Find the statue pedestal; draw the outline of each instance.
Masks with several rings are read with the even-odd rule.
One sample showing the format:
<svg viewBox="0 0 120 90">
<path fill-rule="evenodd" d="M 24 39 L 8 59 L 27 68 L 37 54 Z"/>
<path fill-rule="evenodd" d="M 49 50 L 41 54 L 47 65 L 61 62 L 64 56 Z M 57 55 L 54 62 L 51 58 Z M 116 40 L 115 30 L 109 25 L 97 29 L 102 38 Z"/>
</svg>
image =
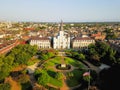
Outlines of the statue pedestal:
<svg viewBox="0 0 120 90">
<path fill-rule="evenodd" d="M 66 67 L 66 64 L 61 64 L 61 67 L 64 68 Z"/>
<path fill-rule="evenodd" d="M 67 64 L 57 64 L 56 67 L 57 69 L 62 70 L 67 70 L 71 69 L 71 66 Z"/>
</svg>

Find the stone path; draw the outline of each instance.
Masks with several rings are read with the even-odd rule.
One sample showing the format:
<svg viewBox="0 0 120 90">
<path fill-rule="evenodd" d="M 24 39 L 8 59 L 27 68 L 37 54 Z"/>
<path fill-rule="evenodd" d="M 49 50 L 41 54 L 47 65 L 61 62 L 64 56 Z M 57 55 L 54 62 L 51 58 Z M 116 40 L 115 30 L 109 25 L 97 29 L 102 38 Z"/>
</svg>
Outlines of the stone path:
<svg viewBox="0 0 120 90">
<path fill-rule="evenodd" d="M 59 89 L 62 90 L 70 90 L 70 87 L 66 84 L 66 80 L 63 80 L 63 86 Z"/>
<path fill-rule="evenodd" d="M 94 70 L 98 73 L 100 72 L 100 68 L 96 66 L 95 66 L 89 62 L 87 61 L 82 61 L 88 65 L 88 68 Z M 86 69 L 87 69 L 87 68 L 86 67 Z"/>
<path fill-rule="evenodd" d="M 36 69 L 39 63 L 40 62 L 36 63 L 33 65 L 27 67 L 26 70 L 28 70 L 29 74 L 35 73 L 34 72 Z"/>
<path fill-rule="evenodd" d="M 81 87 L 81 84 L 77 86 L 73 87 L 69 87 L 67 84 L 66 73 L 69 72 L 74 71 L 72 70 L 77 69 L 77 67 L 71 66 L 71 69 L 69 70 L 57 70 L 56 68 L 57 71 L 62 72 L 64 76 L 63 79 L 63 86 L 59 89 L 62 90 L 72 90 L 79 87 L 80 85 Z M 65 64 L 64 57 L 66 56 L 65 53 L 66 52 L 59 52 L 59 55 L 57 56 L 61 56 L 62 60 L 61 58 L 61 64 Z"/>
<path fill-rule="evenodd" d="M 9 82 L 11 86 L 11 90 L 21 90 L 21 88 L 20 84 L 15 81 L 10 77 L 9 76 L 6 80 L 6 82 Z"/>
</svg>

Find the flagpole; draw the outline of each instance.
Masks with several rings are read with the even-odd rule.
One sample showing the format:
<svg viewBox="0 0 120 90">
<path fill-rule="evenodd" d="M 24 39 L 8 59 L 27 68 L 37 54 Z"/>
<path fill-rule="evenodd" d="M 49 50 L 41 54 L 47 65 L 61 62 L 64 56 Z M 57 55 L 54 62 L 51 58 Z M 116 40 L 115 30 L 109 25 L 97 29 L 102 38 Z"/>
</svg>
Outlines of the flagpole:
<svg viewBox="0 0 120 90">
<path fill-rule="evenodd" d="M 90 87 L 90 80 L 88 81 L 88 90 L 89 90 L 89 87 Z M 89 74 L 90 74 L 90 68 L 88 70 L 89 70 Z M 90 77 L 92 77 L 90 76 Z M 89 79 L 91 79 L 89 78 Z"/>
</svg>

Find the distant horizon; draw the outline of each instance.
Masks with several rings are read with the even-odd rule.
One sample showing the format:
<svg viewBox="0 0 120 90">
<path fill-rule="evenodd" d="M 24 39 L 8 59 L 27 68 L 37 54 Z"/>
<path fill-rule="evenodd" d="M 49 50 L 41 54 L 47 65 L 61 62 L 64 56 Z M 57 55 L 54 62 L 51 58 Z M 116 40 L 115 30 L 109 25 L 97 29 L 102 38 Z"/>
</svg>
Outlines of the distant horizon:
<svg viewBox="0 0 120 90">
<path fill-rule="evenodd" d="M 25 22 L 23 21 L 32 22 L 59 22 L 61 19 L 65 22 L 120 22 L 120 10 L 119 12 L 120 4 L 120 0 L 1 0 L 0 3 L 0 21 L 6 21 Z"/>
<path fill-rule="evenodd" d="M 120 23 L 120 21 L 63 21 L 63 23 Z M 60 21 L 12 21 L 4 20 L 0 20 L 0 22 L 28 22 L 41 23 L 60 23 L 62 21 L 58 20 Z"/>
</svg>

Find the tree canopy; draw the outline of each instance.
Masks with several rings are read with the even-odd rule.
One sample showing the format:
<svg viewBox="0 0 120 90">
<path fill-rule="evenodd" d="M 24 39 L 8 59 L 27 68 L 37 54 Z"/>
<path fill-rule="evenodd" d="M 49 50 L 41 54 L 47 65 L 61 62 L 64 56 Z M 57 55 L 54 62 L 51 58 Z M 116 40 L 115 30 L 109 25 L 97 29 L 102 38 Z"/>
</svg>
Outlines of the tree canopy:
<svg viewBox="0 0 120 90">
<path fill-rule="evenodd" d="M 28 60 L 33 56 L 35 55 L 37 51 L 37 47 L 36 46 L 24 45 L 18 45 L 18 46 L 12 49 L 8 54 L 4 55 L 0 55 L 0 80 L 6 79 L 4 78 L 7 77 L 11 71 L 13 67 L 17 64 L 18 65 L 23 64 L 27 64 Z"/>
<path fill-rule="evenodd" d="M 116 51 L 107 44 L 108 43 L 98 41 L 98 42 L 95 43 L 97 44 L 93 44 L 89 45 L 88 50 L 88 54 L 87 52 L 88 55 L 87 56 L 89 60 L 97 62 L 101 62 L 111 65 L 114 63 L 117 63 L 118 58 L 117 60 L 116 55 Z"/>
</svg>

